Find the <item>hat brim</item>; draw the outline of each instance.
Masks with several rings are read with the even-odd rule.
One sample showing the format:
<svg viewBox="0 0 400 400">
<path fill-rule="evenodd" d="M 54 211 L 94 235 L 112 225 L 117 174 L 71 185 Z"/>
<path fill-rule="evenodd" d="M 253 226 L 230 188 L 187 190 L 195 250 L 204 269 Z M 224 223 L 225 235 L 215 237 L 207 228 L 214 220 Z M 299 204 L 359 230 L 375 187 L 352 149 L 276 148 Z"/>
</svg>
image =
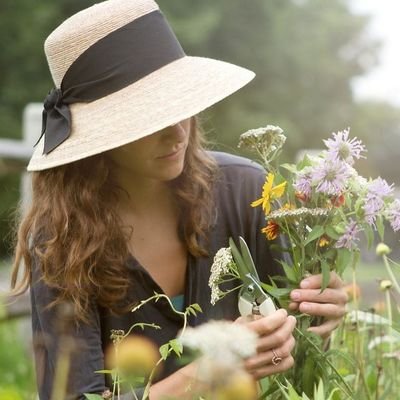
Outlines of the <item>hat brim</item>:
<svg viewBox="0 0 400 400">
<path fill-rule="evenodd" d="M 72 117 L 72 127 L 70 137 L 48 155 L 43 154 L 44 137 L 38 144 L 28 165 L 28 171 L 38 171 L 66 164 L 110 150 L 142 138 L 199 113 L 238 90 L 254 78 L 255 74 L 247 69 L 221 61 L 207 58 L 186 56 L 169 64 L 121 90 L 89 103 L 77 103 L 70 106 Z"/>
</svg>

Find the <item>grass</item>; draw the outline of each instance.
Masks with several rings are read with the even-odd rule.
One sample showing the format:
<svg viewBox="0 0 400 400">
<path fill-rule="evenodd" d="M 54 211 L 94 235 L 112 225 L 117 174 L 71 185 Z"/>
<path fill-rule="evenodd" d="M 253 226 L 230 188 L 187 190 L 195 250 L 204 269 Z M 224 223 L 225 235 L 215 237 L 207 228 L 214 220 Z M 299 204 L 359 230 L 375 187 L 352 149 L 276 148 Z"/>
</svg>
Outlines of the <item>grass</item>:
<svg viewBox="0 0 400 400">
<path fill-rule="evenodd" d="M 8 322 L 0 324 L 0 400 L 35 400 L 35 383 L 30 345 L 31 338 L 24 335 L 27 330 L 22 324 L 30 324 L 29 319 L 16 322 Z M 367 309 L 384 300 L 384 295 L 379 289 L 379 280 L 389 278 L 384 265 L 378 262 L 368 263 L 363 262 L 358 265 L 355 272 L 357 284 L 361 289 L 360 309 Z M 340 344 L 341 350 L 354 347 L 353 340 L 359 341 L 366 332 L 354 332 L 346 330 L 347 334 L 336 332 L 342 339 Z M 377 366 L 376 360 L 365 346 L 362 350 L 368 379 L 376 379 L 375 373 Z M 0 276 L 3 282 L 2 288 L 6 287 L 5 282 L 8 278 L 10 261 L 0 261 Z M 346 283 L 351 283 L 353 278 L 351 269 L 345 272 L 344 279 Z M 384 366 L 393 368 L 394 361 L 385 361 Z M 352 374 L 356 371 L 346 371 L 344 375 Z"/>
<path fill-rule="evenodd" d="M 8 322 L 0 324 L 0 399 L 5 400 L 32 400 L 36 397 L 31 393 L 35 393 L 35 388 L 33 366 L 30 345 L 30 337 L 25 337 L 23 333 L 27 329 L 18 322 Z M 22 321 L 26 324 L 30 321 Z"/>
<path fill-rule="evenodd" d="M 0 322 L 0 400 L 31 400 L 36 399 L 36 395 L 32 394 L 36 392 L 31 344 L 31 335 L 25 333 L 30 331 L 30 318 L 16 321 L 8 321 Z M 7 260 L 0 260 L 0 314 L 2 309 L 1 300 L 1 291 L 7 291 L 9 288 L 9 273 L 11 261 Z"/>
</svg>

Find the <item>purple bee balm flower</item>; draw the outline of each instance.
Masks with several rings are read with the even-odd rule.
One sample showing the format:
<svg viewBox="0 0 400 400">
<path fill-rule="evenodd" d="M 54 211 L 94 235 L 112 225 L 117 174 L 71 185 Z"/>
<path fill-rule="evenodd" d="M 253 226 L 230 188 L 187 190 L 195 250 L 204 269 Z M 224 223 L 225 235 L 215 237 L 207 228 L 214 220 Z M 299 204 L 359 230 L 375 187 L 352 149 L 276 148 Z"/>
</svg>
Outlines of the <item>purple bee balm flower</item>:
<svg viewBox="0 0 400 400">
<path fill-rule="evenodd" d="M 361 230 L 359 226 L 358 227 L 357 222 L 351 219 L 350 222 L 346 228 L 346 230 L 344 234 L 340 237 L 336 243 L 336 248 L 341 248 L 345 247 L 346 248 L 351 249 L 357 246 L 356 242 L 360 239 L 357 236 L 358 234 Z"/>
<path fill-rule="evenodd" d="M 366 158 L 361 152 L 366 152 L 366 149 L 362 142 L 356 138 L 348 139 L 350 128 L 346 129 L 337 133 L 333 133 L 333 139 L 331 138 L 323 141 L 328 149 L 327 158 L 334 160 L 340 160 L 352 165 L 354 164 L 354 159 Z"/>
<path fill-rule="evenodd" d="M 316 191 L 331 196 L 339 196 L 345 192 L 347 182 L 351 175 L 351 172 L 348 165 L 344 162 L 339 160 L 335 160 L 323 159 L 314 169 L 312 172 L 312 184 L 316 186 Z"/>
<path fill-rule="evenodd" d="M 385 198 L 392 194 L 393 190 L 393 185 L 390 185 L 383 179 L 379 177 L 368 183 L 367 188 L 367 193 L 365 197 L 365 202 L 363 207 L 365 215 L 365 219 L 368 224 L 374 225 L 377 215 L 383 210 L 385 203 Z"/>
<path fill-rule="evenodd" d="M 311 187 L 312 179 L 312 172 L 311 168 L 307 167 L 306 167 L 297 174 L 297 178 L 293 185 L 296 191 L 297 191 L 303 194 L 307 197 L 310 197 L 312 192 L 312 185 Z"/>
<path fill-rule="evenodd" d="M 387 218 L 389 221 L 393 230 L 396 232 L 400 230 L 400 201 L 399 199 L 395 199 L 388 207 L 387 212 Z"/>
</svg>

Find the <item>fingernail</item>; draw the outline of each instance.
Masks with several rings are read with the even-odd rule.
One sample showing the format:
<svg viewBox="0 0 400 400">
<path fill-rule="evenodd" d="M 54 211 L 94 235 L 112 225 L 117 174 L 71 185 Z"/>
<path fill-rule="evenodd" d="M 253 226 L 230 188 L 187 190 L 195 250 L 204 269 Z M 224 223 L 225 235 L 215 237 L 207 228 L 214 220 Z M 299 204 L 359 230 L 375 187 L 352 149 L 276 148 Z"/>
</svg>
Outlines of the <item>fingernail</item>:
<svg viewBox="0 0 400 400">
<path fill-rule="evenodd" d="M 302 303 L 301 306 L 303 312 L 306 312 L 311 310 L 311 306 L 307 303 Z"/>
<path fill-rule="evenodd" d="M 306 279 L 306 280 L 301 281 L 300 286 L 301 288 L 306 289 L 310 286 L 310 284 L 309 280 Z"/>
<path fill-rule="evenodd" d="M 300 292 L 295 290 L 296 291 L 292 291 L 291 294 L 291 299 L 295 300 L 296 301 L 300 300 L 301 295 Z"/>
<path fill-rule="evenodd" d="M 282 308 L 278 310 L 280 313 L 285 315 L 286 317 L 287 315 L 287 310 Z"/>
</svg>

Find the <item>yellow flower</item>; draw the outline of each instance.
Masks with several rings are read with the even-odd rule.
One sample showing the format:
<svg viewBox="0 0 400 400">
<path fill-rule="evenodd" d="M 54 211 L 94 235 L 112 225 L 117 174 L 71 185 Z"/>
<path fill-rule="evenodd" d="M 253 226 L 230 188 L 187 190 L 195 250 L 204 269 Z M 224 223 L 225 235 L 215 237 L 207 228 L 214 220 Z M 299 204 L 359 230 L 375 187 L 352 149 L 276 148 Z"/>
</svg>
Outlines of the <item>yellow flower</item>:
<svg viewBox="0 0 400 400">
<path fill-rule="evenodd" d="M 122 339 L 116 344 L 117 350 L 113 344 L 106 352 L 106 364 L 109 369 L 116 368 L 127 377 L 143 377 L 148 376 L 155 367 L 159 357 L 159 352 L 155 345 L 148 339 L 142 336 L 135 335 L 131 335 Z"/>
<path fill-rule="evenodd" d="M 227 383 L 217 388 L 213 394 L 212 398 L 216 400 L 256 400 L 258 397 L 256 385 L 254 381 L 250 375 L 246 373 L 241 371 L 237 371 L 230 375 Z"/>
<path fill-rule="evenodd" d="M 270 213 L 271 207 L 271 202 L 275 199 L 280 198 L 284 193 L 286 186 L 287 182 L 286 181 L 274 187 L 273 186 L 273 182 L 275 177 L 273 173 L 269 173 L 267 177 L 266 181 L 263 186 L 262 197 L 259 199 L 251 203 L 251 206 L 254 207 L 261 205 L 266 215 Z"/>
<path fill-rule="evenodd" d="M 330 242 L 329 237 L 325 236 L 327 235 L 322 235 L 319 240 L 318 243 L 319 247 L 326 247 Z"/>
<path fill-rule="evenodd" d="M 283 206 L 280 210 L 292 210 L 296 209 L 296 206 L 293 204 L 289 203 L 285 203 Z"/>
</svg>

